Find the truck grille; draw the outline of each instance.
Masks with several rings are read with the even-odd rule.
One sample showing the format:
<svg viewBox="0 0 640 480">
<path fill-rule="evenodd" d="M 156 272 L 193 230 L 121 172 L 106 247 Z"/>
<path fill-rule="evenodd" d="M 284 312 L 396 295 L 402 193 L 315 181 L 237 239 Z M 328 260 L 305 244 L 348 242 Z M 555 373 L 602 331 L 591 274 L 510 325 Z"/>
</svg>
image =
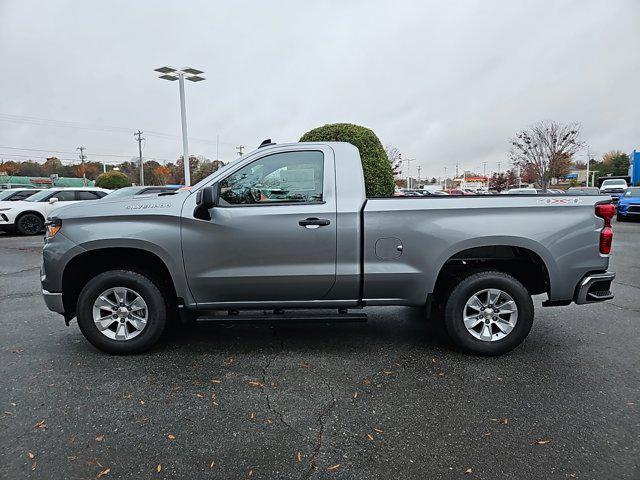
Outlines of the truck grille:
<svg viewBox="0 0 640 480">
<path fill-rule="evenodd" d="M 640 205 L 633 205 L 629 206 L 627 211 L 630 213 L 640 213 Z"/>
</svg>

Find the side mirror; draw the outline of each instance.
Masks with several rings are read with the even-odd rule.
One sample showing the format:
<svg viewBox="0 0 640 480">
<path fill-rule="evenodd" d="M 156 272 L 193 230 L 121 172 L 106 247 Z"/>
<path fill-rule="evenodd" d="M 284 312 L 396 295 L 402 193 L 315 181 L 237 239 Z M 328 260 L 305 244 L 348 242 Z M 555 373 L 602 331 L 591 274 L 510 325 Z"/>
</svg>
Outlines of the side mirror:
<svg viewBox="0 0 640 480">
<path fill-rule="evenodd" d="M 202 188 L 197 192 L 196 201 L 196 207 L 194 211 L 194 217 L 204 220 L 211 220 L 210 209 L 218 205 L 220 192 L 220 188 L 218 183 L 215 183 L 214 185 Z"/>
<path fill-rule="evenodd" d="M 52 204 L 56 203 L 60 200 L 56 197 L 53 197 L 49 199 L 49 203 Z"/>
</svg>

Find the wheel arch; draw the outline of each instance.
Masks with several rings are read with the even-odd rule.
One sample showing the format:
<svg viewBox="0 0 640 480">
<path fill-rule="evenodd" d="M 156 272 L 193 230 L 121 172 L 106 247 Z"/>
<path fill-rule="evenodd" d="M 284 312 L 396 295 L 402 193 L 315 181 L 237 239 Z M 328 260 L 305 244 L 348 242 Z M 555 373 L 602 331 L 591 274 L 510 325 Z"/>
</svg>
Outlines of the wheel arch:
<svg viewBox="0 0 640 480">
<path fill-rule="evenodd" d="M 62 298 L 66 316 L 72 318 L 75 314 L 78 297 L 85 284 L 92 278 L 105 271 L 122 269 L 135 271 L 151 278 L 168 298 L 178 300 L 175 285 L 168 266 L 164 260 L 156 254 L 144 249 L 128 247 L 104 247 L 85 251 L 75 256 L 66 263 L 62 277 Z"/>
<path fill-rule="evenodd" d="M 509 242 L 502 241 L 497 243 L 487 242 L 480 244 L 456 244 L 444 255 L 439 264 L 432 292 L 436 299 L 440 296 L 461 276 L 484 270 L 497 270 L 510 274 L 525 286 L 531 295 L 546 293 L 550 295 L 555 274 L 555 265 L 548 251 L 532 246 L 530 242 L 513 241 Z"/>
</svg>

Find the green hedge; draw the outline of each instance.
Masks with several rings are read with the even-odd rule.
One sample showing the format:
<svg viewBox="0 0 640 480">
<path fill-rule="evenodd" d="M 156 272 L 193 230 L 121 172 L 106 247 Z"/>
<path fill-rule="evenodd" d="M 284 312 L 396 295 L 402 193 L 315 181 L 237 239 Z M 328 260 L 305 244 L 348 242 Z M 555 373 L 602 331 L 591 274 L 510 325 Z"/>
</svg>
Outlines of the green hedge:
<svg viewBox="0 0 640 480">
<path fill-rule="evenodd" d="M 116 189 L 131 186 L 131 182 L 128 177 L 128 176 L 121 172 L 114 170 L 104 173 L 100 174 L 97 178 L 95 183 L 97 187 L 108 189 Z"/>
<path fill-rule="evenodd" d="M 357 125 L 345 123 L 337 123 L 335 124 L 328 124 L 314 129 L 306 133 L 300 138 L 300 142 L 321 142 L 328 141 L 347 142 L 357 147 L 360 153 L 363 169 L 366 193 L 367 197 L 388 197 L 393 195 L 395 185 L 392 168 L 385 151 L 379 139 L 371 129 Z"/>
</svg>

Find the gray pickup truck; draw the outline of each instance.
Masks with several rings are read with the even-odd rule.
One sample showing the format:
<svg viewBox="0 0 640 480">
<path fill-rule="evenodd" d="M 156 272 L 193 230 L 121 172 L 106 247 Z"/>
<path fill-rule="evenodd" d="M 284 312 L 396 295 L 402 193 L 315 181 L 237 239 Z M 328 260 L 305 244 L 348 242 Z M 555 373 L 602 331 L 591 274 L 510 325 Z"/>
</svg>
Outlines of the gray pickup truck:
<svg viewBox="0 0 640 480">
<path fill-rule="evenodd" d="M 298 143 L 265 146 L 224 167 L 188 190 L 73 205 L 59 209 L 47 224 L 41 275 L 42 289 L 46 305 L 69 321 L 76 316 L 82 333 L 94 346 L 108 353 L 132 353 L 148 349 L 158 341 L 169 321 L 276 319 L 363 320 L 362 307 L 395 305 L 424 307 L 425 316 L 437 314 L 454 343 L 465 352 L 484 355 L 498 355 L 517 347 L 529 333 L 535 315 L 531 295 L 546 294 L 545 306 L 592 303 L 610 299 L 613 273 L 607 271 L 612 238 L 611 219 L 615 212 L 609 196 L 571 196 L 521 195 L 366 198 L 359 150 L 347 143 Z"/>
</svg>

